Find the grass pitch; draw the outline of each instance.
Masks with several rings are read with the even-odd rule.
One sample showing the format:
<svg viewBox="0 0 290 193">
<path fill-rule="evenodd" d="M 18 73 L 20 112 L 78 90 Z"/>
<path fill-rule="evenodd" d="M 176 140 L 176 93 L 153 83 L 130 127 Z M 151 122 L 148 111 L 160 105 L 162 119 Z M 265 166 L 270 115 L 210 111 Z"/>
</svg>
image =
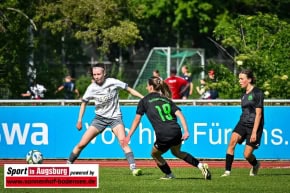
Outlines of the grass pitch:
<svg viewBox="0 0 290 193">
<path fill-rule="evenodd" d="M 107 168 L 109 167 L 100 168 L 99 179 L 99 189 L 60 189 L 56 188 L 48 189 L 4 189 L 4 176 L 3 172 L 4 168 L 0 166 L 0 173 L 2 177 L 0 181 L 0 193 L 188 193 L 192 192 L 197 193 L 248 193 L 252 192 L 257 193 L 290 193 L 290 169 L 288 168 L 273 169 L 265 168 L 261 168 L 258 176 L 252 177 L 249 176 L 249 169 L 243 168 L 233 168 L 232 175 L 228 177 L 219 177 L 223 172 L 223 168 L 210 168 L 212 175 L 212 180 L 204 180 L 200 171 L 196 168 L 171 168 L 177 178 L 172 180 L 160 180 L 159 178 L 163 175 L 158 168 L 142 168 L 144 175 L 136 177 L 132 176 L 128 168 Z"/>
</svg>

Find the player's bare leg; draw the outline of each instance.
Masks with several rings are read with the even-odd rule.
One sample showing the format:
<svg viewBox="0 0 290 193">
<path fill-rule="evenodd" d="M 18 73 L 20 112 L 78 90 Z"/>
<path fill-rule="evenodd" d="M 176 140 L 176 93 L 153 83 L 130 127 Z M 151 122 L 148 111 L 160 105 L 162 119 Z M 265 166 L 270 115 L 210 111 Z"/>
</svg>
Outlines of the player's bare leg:
<svg viewBox="0 0 290 193">
<path fill-rule="evenodd" d="M 90 141 L 100 133 L 98 129 L 93 126 L 90 126 L 83 135 L 80 141 L 74 148 L 70 155 L 69 160 L 68 158 L 67 163 L 72 164 L 77 159 L 81 152 L 87 145 Z"/>
</svg>

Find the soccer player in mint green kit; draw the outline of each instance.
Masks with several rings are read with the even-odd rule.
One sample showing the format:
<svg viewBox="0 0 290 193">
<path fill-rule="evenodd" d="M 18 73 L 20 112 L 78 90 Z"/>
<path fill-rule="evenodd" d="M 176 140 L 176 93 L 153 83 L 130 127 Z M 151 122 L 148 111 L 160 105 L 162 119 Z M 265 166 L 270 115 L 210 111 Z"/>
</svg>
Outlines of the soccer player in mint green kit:
<svg viewBox="0 0 290 193">
<path fill-rule="evenodd" d="M 140 93 L 135 90 L 131 88 L 125 83 L 119 80 L 112 78 L 106 78 L 106 73 L 104 64 L 98 64 L 92 68 L 92 76 L 94 81 L 90 84 L 83 95 L 76 127 L 80 131 L 82 128 L 82 120 L 85 110 L 87 104 L 90 100 L 94 100 L 95 104 L 95 116 L 90 126 L 85 132 L 82 137 L 79 143 L 73 149 L 67 162 L 69 164 L 73 163 L 77 159 L 81 152 L 87 145 L 90 141 L 104 130 L 108 126 L 112 127 L 112 132 L 116 135 L 128 161 L 131 171 L 134 176 L 138 176 L 142 174 L 141 170 L 136 168 L 135 160 L 133 153 L 131 149 L 128 145 L 123 145 L 123 141 L 125 137 L 125 130 L 120 109 L 119 100 L 118 94 L 120 89 L 124 89 L 134 96 L 141 98 L 144 98 Z"/>
<path fill-rule="evenodd" d="M 124 141 L 125 145 L 129 143 L 131 137 L 135 131 L 140 122 L 142 116 L 146 113 L 147 116 L 153 127 L 155 132 L 156 138 L 151 154 L 160 170 L 166 175 L 160 179 L 171 179 L 175 178 L 175 177 L 166 161 L 162 156 L 162 155 L 170 149 L 173 155 L 178 158 L 183 160 L 191 165 L 200 169 L 205 179 L 211 179 L 211 175 L 208 169 L 208 165 L 201 163 L 189 153 L 180 150 L 182 141 L 188 139 L 189 135 L 186 121 L 180 109 L 171 99 L 171 92 L 167 84 L 163 80 L 158 77 L 152 77 L 148 80 L 146 89 L 148 90 L 149 94 L 139 101 L 137 109 L 135 118 L 133 122 L 130 130 L 127 136 Z M 181 128 L 177 121 L 178 117 L 184 130 L 183 135 L 181 129 Z"/>
<path fill-rule="evenodd" d="M 231 137 L 227 150 L 226 154 L 225 173 L 220 177 L 226 177 L 231 175 L 232 164 L 234 160 L 234 151 L 237 144 L 241 144 L 246 141 L 244 152 L 244 157 L 249 163 L 252 167 L 249 174 L 251 176 L 256 176 L 260 167 L 260 164 L 253 153 L 260 146 L 260 142 L 262 137 L 264 122 L 264 95 L 262 91 L 258 88 L 254 86 L 255 80 L 252 70 L 242 70 L 239 74 L 239 81 L 241 88 L 246 89 L 241 98 L 242 115 L 241 113 L 240 119 L 233 131 Z"/>
</svg>

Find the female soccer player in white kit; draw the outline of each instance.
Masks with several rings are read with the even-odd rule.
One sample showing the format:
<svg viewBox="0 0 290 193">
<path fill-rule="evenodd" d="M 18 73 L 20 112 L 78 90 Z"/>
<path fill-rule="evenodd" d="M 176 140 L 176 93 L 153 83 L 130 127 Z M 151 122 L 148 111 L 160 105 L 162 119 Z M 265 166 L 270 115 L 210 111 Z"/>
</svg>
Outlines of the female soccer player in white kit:
<svg viewBox="0 0 290 193">
<path fill-rule="evenodd" d="M 82 120 L 85 110 L 87 104 L 90 100 L 94 100 L 95 104 L 95 116 L 91 124 L 82 137 L 80 141 L 74 148 L 71 153 L 67 163 L 73 163 L 77 159 L 81 152 L 91 140 L 103 131 L 104 131 L 107 126 L 111 127 L 114 134 L 116 135 L 128 161 L 131 170 L 133 175 L 136 176 L 143 174 L 141 170 L 136 168 L 134 156 L 132 151 L 129 145 L 122 145 L 125 137 L 125 130 L 120 109 L 119 100 L 119 89 L 125 89 L 132 95 L 140 98 L 144 97 L 139 92 L 131 88 L 125 83 L 117 79 L 113 78 L 106 78 L 106 73 L 105 68 L 103 64 L 98 64 L 92 68 L 92 76 L 94 81 L 88 87 L 83 97 L 76 126 L 78 130 L 82 130 Z"/>
</svg>

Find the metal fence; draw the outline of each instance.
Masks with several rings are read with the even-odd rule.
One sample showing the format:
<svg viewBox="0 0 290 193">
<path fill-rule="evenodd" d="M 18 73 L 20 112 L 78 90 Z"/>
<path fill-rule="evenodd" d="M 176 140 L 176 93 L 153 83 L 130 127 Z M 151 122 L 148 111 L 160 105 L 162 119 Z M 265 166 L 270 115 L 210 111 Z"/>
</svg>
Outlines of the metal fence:
<svg viewBox="0 0 290 193">
<path fill-rule="evenodd" d="M 60 99 L 56 100 L 54 99 L 52 100 L 0 100 L 0 106 L 53 106 L 80 105 L 81 100 L 64 100 Z M 233 106 L 240 105 L 240 100 L 238 99 L 231 99 L 203 100 L 199 100 L 201 99 L 194 100 L 191 99 L 187 100 L 174 100 L 175 103 L 179 105 L 203 106 Z M 264 100 L 264 105 L 267 106 L 290 106 L 290 100 L 288 99 L 266 99 L 268 100 Z M 120 104 L 128 106 L 133 105 L 137 105 L 139 100 L 133 100 L 135 99 L 130 100 L 126 99 L 128 100 L 123 99 L 125 100 L 120 100 Z M 94 105 L 93 101 L 90 101 L 89 105 Z"/>
</svg>

